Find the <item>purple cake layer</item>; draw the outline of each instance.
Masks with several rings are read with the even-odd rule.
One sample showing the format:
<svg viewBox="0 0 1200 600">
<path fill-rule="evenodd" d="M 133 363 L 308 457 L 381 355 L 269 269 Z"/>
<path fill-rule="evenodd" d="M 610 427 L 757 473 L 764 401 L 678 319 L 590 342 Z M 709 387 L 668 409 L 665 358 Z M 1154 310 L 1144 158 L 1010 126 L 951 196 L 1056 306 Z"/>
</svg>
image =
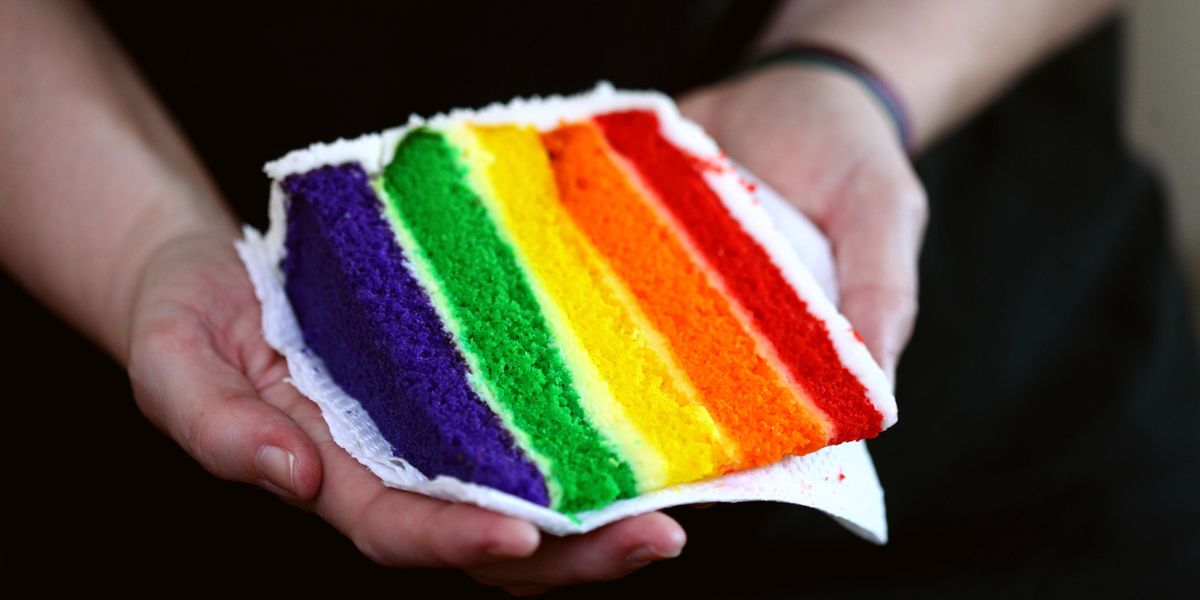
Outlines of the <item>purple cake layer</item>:
<svg viewBox="0 0 1200 600">
<path fill-rule="evenodd" d="M 286 280 L 286 289 L 308 346 L 323 359 L 334 380 L 361 403 L 395 452 L 427 476 L 447 475 L 499 489 L 541 505 L 549 505 L 546 483 L 537 468 L 519 449 L 500 421 L 471 389 L 467 381 L 467 367 L 421 287 L 404 266 L 404 258 L 366 174 L 358 164 L 324 167 L 288 178 L 282 183 L 289 198 L 286 255 L 282 265 Z"/>
</svg>

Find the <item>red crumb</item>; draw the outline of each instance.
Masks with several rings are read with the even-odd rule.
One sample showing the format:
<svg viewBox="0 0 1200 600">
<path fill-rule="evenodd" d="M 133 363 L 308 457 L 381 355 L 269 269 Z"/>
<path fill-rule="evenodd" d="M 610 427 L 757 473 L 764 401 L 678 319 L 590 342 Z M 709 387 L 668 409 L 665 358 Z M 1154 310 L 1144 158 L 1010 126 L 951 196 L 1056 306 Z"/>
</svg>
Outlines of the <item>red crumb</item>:
<svg viewBox="0 0 1200 600">
<path fill-rule="evenodd" d="M 738 179 L 739 183 L 749 192 L 753 194 L 758 188 L 758 184 L 754 182 L 749 181 L 739 176 Z"/>
<path fill-rule="evenodd" d="M 720 153 L 717 157 L 712 159 L 691 155 L 687 158 L 701 171 L 723 173 L 727 171 L 728 167 L 725 162 L 726 157 L 724 153 Z"/>
</svg>

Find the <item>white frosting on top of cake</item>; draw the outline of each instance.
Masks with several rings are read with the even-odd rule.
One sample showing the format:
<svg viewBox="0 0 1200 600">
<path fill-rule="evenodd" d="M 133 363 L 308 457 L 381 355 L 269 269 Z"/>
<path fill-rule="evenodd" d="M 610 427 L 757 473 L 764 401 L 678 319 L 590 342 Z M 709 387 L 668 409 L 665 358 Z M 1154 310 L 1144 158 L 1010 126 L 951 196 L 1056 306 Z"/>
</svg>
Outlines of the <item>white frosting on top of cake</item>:
<svg viewBox="0 0 1200 600">
<path fill-rule="evenodd" d="M 293 151 L 278 159 L 268 163 L 263 167 L 266 174 L 274 180 L 279 181 L 292 174 L 306 172 L 321 166 L 343 164 L 349 162 L 359 162 L 371 173 L 378 172 L 381 167 L 380 158 L 382 140 L 380 134 L 374 133 L 351 139 L 339 139 L 330 143 L 315 143 L 306 148 Z"/>
<path fill-rule="evenodd" d="M 660 115 L 668 136 L 676 144 L 694 154 L 707 156 L 717 153 L 716 146 L 697 125 L 681 117 L 673 101 L 666 95 L 652 91 L 618 91 L 609 82 L 602 82 L 589 92 L 568 96 L 556 95 L 545 97 L 516 98 L 506 103 L 494 103 L 480 109 L 456 109 L 427 118 L 412 114 L 404 125 L 352 139 L 340 139 L 330 143 L 317 143 L 290 153 L 265 165 L 264 170 L 272 179 L 280 180 L 292 174 L 303 172 L 322 166 L 358 161 L 369 174 L 375 174 L 390 162 L 396 145 L 410 130 L 425 125 L 440 129 L 461 121 L 482 124 L 526 124 L 541 130 L 549 130 L 563 122 L 582 121 L 600 113 L 636 109 L 654 110 Z"/>
</svg>

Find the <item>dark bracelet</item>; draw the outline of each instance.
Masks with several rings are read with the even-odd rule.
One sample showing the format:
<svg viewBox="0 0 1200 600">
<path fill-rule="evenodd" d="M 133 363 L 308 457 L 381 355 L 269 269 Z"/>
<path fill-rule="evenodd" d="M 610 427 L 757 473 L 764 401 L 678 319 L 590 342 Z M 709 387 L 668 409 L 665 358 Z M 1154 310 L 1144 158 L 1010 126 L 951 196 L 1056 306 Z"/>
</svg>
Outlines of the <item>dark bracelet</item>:
<svg viewBox="0 0 1200 600">
<path fill-rule="evenodd" d="M 838 50 L 826 46 L 810 44 L 800 44 L 785 47 L 755 58 L 737 71 L 742 72 L 768 65 L 784 63 L 794 63 L 821 66 L 850 75 L 857 80 L 879 101 L 891 118 L 906 152 L 912 152 L 913 148 L 911 121 L 902 102 L 891 86 L 886 83 L 871 69 L 858 60 Z"/>
</svg>

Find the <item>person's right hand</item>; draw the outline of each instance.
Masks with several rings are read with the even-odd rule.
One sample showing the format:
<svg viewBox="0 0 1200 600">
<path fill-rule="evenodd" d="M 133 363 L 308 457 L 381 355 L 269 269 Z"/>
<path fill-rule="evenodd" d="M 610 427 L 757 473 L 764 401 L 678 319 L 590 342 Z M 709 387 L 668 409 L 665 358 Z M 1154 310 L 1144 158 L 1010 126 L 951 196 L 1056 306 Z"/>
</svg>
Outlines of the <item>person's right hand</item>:
<svg viewBox="0 0 1200 600">
<path fill-rule="evenodd" d="M 885 112 L 860 83 L 849 76 L 820 67 L 793 65 L 766 66 L 737 78 L 695 90 L 680 100 L 681 112 L 701 124 L 729 156 L 777 190 L 824 232 L 831 242 L 841 295 L 840 307 L 890 379 L 894 380 L 896 365 L 910 335 L 917 310 L 917 262 L 926 220 L 927 206 L 925 193 Z"/>
<path fill-rule="evenodd" d="M 587 534 L 562 538 L 542 537 L 532 524 L 470 505 L 447 502 L 386 487 L 333 441 L 317 406 L 286 382 L 287 364 L 262 338 L 259 302 L 232 245 L 234 232 L 224 230 L 215 234 L 184 237 L 161 246 L 141 273 L 130 320 L 128 370 L 138 405 L 147 416 L 215 476 L 261 486 L 288 501 L 319 514 L 356 544 L 363 554 L 378 564 L 399 567 L 457 567 L 481 582 L 521 594 L 535 594 L 557 586 L 619 578 L 651 562 L 679 554 L 686 539 L 682 527 L 660 512 L 637 516 Z"/>
</svg>

